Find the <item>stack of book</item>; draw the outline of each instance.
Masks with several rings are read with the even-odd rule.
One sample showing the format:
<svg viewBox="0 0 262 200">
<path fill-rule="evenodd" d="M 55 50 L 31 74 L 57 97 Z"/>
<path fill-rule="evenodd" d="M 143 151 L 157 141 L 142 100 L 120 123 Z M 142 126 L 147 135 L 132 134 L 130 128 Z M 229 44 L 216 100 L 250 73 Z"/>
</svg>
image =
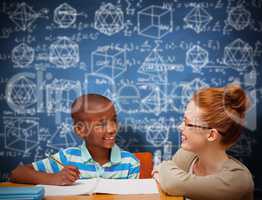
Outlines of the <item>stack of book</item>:
<svg viewBox="0 0 262 200">
<path fill-rule="evenodd" d="M 0 187 L 0 200 L 35 200 L 39 200 L 43 199 L 44 195 L 44 188 L 42 187 L 35 186 L 33 187 Z"/>
</svg>

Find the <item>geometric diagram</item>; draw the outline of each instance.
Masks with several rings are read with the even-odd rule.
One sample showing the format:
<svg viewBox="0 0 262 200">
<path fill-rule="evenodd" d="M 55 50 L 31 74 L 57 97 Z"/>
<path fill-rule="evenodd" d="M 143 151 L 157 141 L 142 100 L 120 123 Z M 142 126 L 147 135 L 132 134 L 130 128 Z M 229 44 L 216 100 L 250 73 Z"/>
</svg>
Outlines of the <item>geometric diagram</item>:
<svg viewBox="0 0 262 200">
<path fill-rule="evenodd" d="M 159 50 L 156 48 L 154 48 L 146 58 L 142 65 L 138 70 L 138 72 L 144 74 L 149 75 L 149 76 L 152 80 L 153 78 L 156 79 L 158 78 L 160 82 L 165 82 L 167 81 L 165 77 L 167 73 L 167 64 L 165 64 L 163 59 L 161 55 L 159 54 Z"/>
<path fill-rule="evenodd" d="M 160 39 L 173 30 L 172 9 L 169 9 L 154 5 L 152 5 L 138 12 L 138 34 L 151 38 L 156 39 Z"/>
<path fill-rule="evenodd" d="M 105 47 L 100 47 L 95 51 L 91 53 L 91 68 L 92 72 L 102 73 L 111 77 L 114 79 L 121 75 L 122 74 L 127 70 L 126 61 L 126 51 L 123 49 L 115 47 L 115 48 L 108 46 L 103 46 Z"/>
<path fill-rule="evenodd" d="M 70 67 L 76 67 L 76 65 L 79 61 L 79 48 L 78 44 L 73 41 L 69 38 L 64 36 L 65 37 L 59 37 L 58 40 L 51 44 L 50 48 L 49 57 L 50 62 L 56 65 L 60 68 L 66 69 Z"/>
<path fill-rule="evenodd" d="M 124 85 L 120 87 L 119 92 L 118 90 L 117 102 L 120 108 L 120 111 L 127 113 L 135 113 L 139 111 L 140 107 L 140 93 L 136 86 L 132 84 L 122 84 Z"/>
<path fill-rule="evenodd" d="M 36 84 L 31 80 L 35 78 L 35 75 L 31 73 L 23 72 L 25 73 L 20 73 L 12 77 L 8 82 L 6 86 L 6 99 L 7 103 L 12 110 L 17 113 L 22 113 L 33 112 L 34 108 L 28 108 L 30 107 L 37 102 L 37 98 L 36 93 L 37 95 L 37 89 Z"/>
<path fill-rule="evenodd" d="M 245 9 L 242 5 L 240 5 L 230 10 L 228 16 L 227 20 L 229 25 L 230 25 L 235 28 L 235 29 L 239 31 L 245 29 L 249 24 L 251 19 L 251 15 L 249 11 Z"/>
<path fill-rule="evenodd" d="M 14 67 L 24 68 L 31 64 L 33 62 L 35 54 L 35 52 L 33 48 L 29 46 L 25 43 L 21 43 L 12 50 L 12 54 L 11 58 L 13 62 L 15 65 Z"/>
<path fill-rule="evenodd" d="M 110 3 L 108 3 L 104 5 L 101 5 L 99 9 L 95 12 L 95 29 L 96 29 L 102 33 L 106 34 L 106 35 L 110 36 L 116 33 L 121 31 L 124 27 L 124 17 L 123 13 L 121 9 L 115 6 Z"/>
<path fill-rule="evenodd" d="M 37 118 L 27 117 L 19 117 L 15 116 L 17 117 L 3 117 L 4 122 L 5 142 L 5 148 L 8 149 L 23 153 L 27 153 L 38 145 L 39 133 L 39 123 Z"/>
<path fill-rule="evenodd" d="M 165 95 L 163 90 L 161 90 L 159 86 L 155 85 L 150 85 L 152 86 L 149 86 L 151 91 L 150 92 L 146 97 L 141 100 L 141 103 L 143 108 L 143 112 L 155 113 L 153 114 L 158 115 L 163 111 L 165 111 L 166 107 L 167 96 Z M 140 86 L 143 87 L 147 87 L 145 86 Z"/>
<path fill-rule="evenodd" d="M 51 84 L 47 84 L 46 89 L 46 98 L 47 112 L 50 113 L 55 113 L 59 112 L 70 113 L 71 111 L 71 105 L 75 99 L 77 97 L 81 95 L 81 85 L 80 81 L 65 80 L 61 79 L 60 80 L 56 79 L 54 79 L 54 80 Z"/>
<path fill-rule="evenodd" d="M 187 27 L 192 29 L 197 33 L 201 33 L 199 32 L 204 31 L 205 26 L 212 20 L 212 16 L 210 16 L 208 12 L 203 8 L 199 5 L 198 5 L 192 9 L 186 16 L 184 19 L 184 20 L 187 25 Z"/>
<path fill-rule="evenodd" d="M 71 26 L 76 20 L 77 13 L 76 9 L 75 9 L 68 4 L 67 3 L 63 3 L 54 10 L 54 22 L 58 24 L 60 28 L 67 28 Z"/>
<path fill-rule="evenodd" d="M 62 122 L 57 128 L 57 129 L 53 136 L 48 140 L 47 145 L 48 146 L 58 150 L 62 148 L 73 146 L 77 145 L 77 143 L 75 139 L 72 134 L 73 132 L 72 125 L 68 124 L 69 123 Z"/>
<path fill-rule="evenodd" d="M 188 82 L 182 83 L 178 85 L 174 85 L 169 97 L 168 102 L 169 106 L 171 106 L 173 112 L 174 111 L 179 113 L 183 113 L 186 105 L 188 104 L 190 99 L 191 99 L 193 94 L 198 90 L 205 87 L 208 87 L 208 84 L 207 84 L 198 78 L 197 78 L 190 82 Z"/>
<path fill-rule="evenodd" d="M 244 69 L 248 66 L 250 66 L 254 63 L 253 58 L 253 49 L 250 45 L 239 38 L 235 40 L 227 46 L 225 47 L 224 52 L 224 62 L 225 64 L 230 66 L 237 67 L 236 70 L 246 70 Z"/>
<path fill-rule="evenodd" d="M 96 73 L 89 73 L 85 75 L 84 86 L 84 93 L 97 93 L 107 97 L 108 98 L 112 100 L 114 100 L 116 95 L 116 86 L 114 80 L 107 76 L 102 74 Z"/>
<path fill-rule="evenodd" d="M 204 67 L 205 67 L 209 60 L 208 53 L 206 50 L 197 45 L 194 45 L 193 47 L 189 49 L 186 53 L 186 64 L 192 67 L 194 72 L 198 72 Z"/>
<path fill-rule="evenodd" d="M 21 30 L 26 31 L 32 24 L 40 15 L 41 14 L 38 14 L 30 7 L 25 3 L 24 2 L 20 4 L 19 4 L 16 10 L 9 16 L 10 20 L 14 22 Z"/>
<path fill-rule="evenodd" d="M 167 139 L 168 139 L 169 131 L 169 127 L 166 125 L 159 122 L 154 122 L 153 124 L 147 125 L 146 130 L 146 140 L 152 144 L 156 147 L 159 147 L 166 143 Z"/>
</svg>

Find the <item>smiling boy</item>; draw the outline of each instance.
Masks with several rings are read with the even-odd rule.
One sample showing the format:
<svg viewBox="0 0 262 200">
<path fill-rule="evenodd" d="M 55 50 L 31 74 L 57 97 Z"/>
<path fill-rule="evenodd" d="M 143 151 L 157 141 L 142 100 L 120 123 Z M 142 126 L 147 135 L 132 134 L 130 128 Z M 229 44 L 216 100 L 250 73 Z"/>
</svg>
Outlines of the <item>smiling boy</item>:
<svg viewBox="0 0 262 200">
<path fill-rule="evenodd" d="M 140 169 L 138 160 L 136 159 L 134 155 L 126 151 L 121 150 L 115 143 L 118 125 L 116 112 L 113 103 L 106 97 L 96 94 L 89 94 L 78 97 L 73 103 L 71 109 L 71 115 L 73 120 L 75 133 L 83 139 L 83 143 L 78 147 L 70 147 L 62 150 L 51 156 L 55 159 L 48 158 L 34 162 L 32 164 L 16 166 L 18 167 L 13 170 L 10 177 L 12 181 L 25 183 L 40 184 L 65 185 L 72 185 L 77 179 L 88 178 L 95 178 L 97 177 L 113 179 L 121 179 L 138 178 Z M 57 163 L 54 159 L 58 161 Z"/>
</svg>

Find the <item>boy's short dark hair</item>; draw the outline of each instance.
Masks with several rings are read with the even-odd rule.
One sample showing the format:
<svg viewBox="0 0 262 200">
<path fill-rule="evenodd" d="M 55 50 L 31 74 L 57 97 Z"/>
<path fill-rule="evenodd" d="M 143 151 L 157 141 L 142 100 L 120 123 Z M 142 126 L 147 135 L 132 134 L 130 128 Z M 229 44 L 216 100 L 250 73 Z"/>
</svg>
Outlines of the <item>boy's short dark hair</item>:
<svg viewBox="0 0 262 200">
<path fill-rule="evenodd" d="M 94 108 L 91 107 L 95 104 L 99 104 L 99 103 L 103 104 L 107 105 L 105 104 L 113 105 L 112 101 L 108 98 L 102 95 L 93 93 L 89 93 L 91 94 L 84 94 L 75 99 L 71 106 L 71 116 L 74 122 L 74 124 L 77 122 L 82 120 L 83 115 L 85 115 L 91 112 L 101 112 L 101 110 L 97 110 Z"/>
</svg>

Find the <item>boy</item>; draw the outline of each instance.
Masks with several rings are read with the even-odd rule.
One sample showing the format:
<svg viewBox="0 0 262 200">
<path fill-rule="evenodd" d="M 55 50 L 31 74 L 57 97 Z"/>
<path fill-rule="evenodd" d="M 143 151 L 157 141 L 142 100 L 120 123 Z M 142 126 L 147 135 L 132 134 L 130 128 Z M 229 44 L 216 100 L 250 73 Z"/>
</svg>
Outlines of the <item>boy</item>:
<svg viewBox="0 0 262 200">
<path fill-rule="evenodd" d="M 11 180 L 17 182 L 36 184 L 66 185 L 70 185 L 80 178 L 95 178 L 97 177 L 119 179 L 132 178 L 139 178 L 139 162 L 131 153 L 121 150 L 115 143 L 117 128 L 117 115 L 113 103 L 106 97 L 96 94 L 88 94 L 78 97 L 73 103 L 71 109 L 71 114 L 74 125 L 74 132 L 83 139 L 83 144 L 78 147 L 72 147 L 62 150 L 48 158 L 34 162 L 32 164 L 20 166 L 13 170 L 10 176 Z"/>
</svg>

